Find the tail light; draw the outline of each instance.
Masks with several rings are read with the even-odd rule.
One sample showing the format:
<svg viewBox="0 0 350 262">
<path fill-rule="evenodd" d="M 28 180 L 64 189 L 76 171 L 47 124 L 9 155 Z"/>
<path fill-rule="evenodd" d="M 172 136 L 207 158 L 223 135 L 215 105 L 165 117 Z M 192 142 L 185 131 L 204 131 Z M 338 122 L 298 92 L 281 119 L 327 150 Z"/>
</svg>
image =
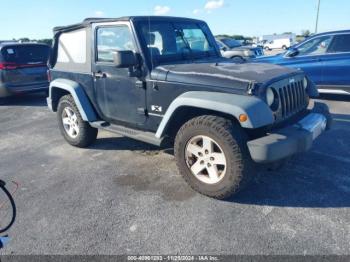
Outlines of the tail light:
<svg viewBox="0 0 350 262">
<path fill-rule="evenodd" d="M 17 68 L 17 64 L 16 63 L 8 62 L 0 62 L 0 70 L 12 70 Z"/>
<path fill-rule="evenodd" d="M 51 82 L 52 78 L 51 79 L 51 74 L 50 70 L 47 70 L 47 76 L 48 82 Z"/>
<path fill-rule="evenodd" d="M 38 64 L 21 64 L 13 62 L 0 62 L 0 70 L 12 70 L 22 68 L 40 67 L 46 67 L 46 64 L 42 63 Z"/>
</svg>

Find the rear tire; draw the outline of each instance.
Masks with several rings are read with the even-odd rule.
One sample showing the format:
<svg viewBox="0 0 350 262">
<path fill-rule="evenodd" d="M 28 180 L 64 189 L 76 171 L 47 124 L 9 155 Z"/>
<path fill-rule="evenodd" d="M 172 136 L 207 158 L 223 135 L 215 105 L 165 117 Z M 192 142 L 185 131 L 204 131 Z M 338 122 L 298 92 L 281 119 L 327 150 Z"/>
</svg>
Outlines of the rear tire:
<svg viewBox="0 0 350 262">
<path fill-rule="evenodd" d="M 283 45 L 282 48 L 284 50 L 288 49 L 287 48 L 287 46 Z"/>
<path fill-rule="evenodd" d="M 224 118 L 211 115 L 204 115 L 192 119 L 187 122 L 181 127 L 176 136 L 174 150 L 176 160 L 179 171 L 188 184 L 196 191 L 204 195 L 218 199 L 226 199 L 241 190 L 251 180 L 254 170 L 254 164 L 250 157 L 246 143 L 247 138 L 241 127 Z"/>
<path fill-rule="evenodd" d="M 63 136 L 68 143 L 74 146 L 83 148 L 89 146 L 97 139 L 98 129 L 91 127 L 88 122 L 83 120 L 77 107 L 72 96 L 70 95 L 64 95 L 60 100 L 58 106 L 57 115 L 59 128 Z"/>
</svg>

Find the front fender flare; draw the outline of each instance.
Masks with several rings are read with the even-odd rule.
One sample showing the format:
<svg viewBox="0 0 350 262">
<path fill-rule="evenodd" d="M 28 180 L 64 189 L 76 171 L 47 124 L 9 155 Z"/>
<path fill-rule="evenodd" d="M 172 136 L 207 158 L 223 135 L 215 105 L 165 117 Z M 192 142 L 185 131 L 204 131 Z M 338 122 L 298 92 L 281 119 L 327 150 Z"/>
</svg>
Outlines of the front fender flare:
<svg viewBox="0 0 350 262">
<path fill-rule="evenodd" d="M 207 109 L 231 115 L 238 120 L 241 114 L 246 114 L 249 119 L 245 122 L 239 122 L 243 128 L 249 128 L 251 129 L 260 127 L 274 123 L 274 116 L 267 104 L 257 97 L 225 93 L 213 92 L 191 91 L 193 92 L 187 92 L 179 96 L 170 104 L 157 130 L 156 135 L 157 139 L 162 137 L 167 126 L 171 120 L 172 116 L 177 109 L 184 106 L 188 106 L 203 109 Z"/>
<path fill-rule="evenodd" d="M 79 111 L 81 116 L 84 121 L 92 122 L 97 120 L 96 114 L 82 86 L 78 83 L 74 81 L 65 79 L 56 79 L 50 83 L 49 92 L 49 96 L 47 99 L 49 107 L 52 109 L 52 103 L 57 102 L 53 100 L 55 89 L 61 89 L 66 91 L 70 93 L 74 99 Z"/>
</svg>

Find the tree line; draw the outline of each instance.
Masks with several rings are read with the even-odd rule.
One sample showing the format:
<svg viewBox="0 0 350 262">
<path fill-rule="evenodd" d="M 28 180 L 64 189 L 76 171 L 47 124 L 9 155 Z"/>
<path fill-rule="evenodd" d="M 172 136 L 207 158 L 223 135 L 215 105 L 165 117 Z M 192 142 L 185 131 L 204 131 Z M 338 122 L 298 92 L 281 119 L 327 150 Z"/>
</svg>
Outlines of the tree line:
<svg viewBox="0 0 350 262">
<path fill-rule="evenodd" d="M 52 39 L 31 39 L 24 37 L 25 38 L 13 39 L 11 40 L 14 41 L 18 41 L 24 43 L 29 42 L 33 42 L 46 44 L 50 46 L 52 45 Z"/>
<path fill-rule="evenodd" d="M 255 39 L 256 39 L 256 37 L 252 37 L 241 35 L 237 35 L 219 34 L 221 35 L 216 35 L 216 37 L 223 37 L 232 38 L 236 40 L 242 40 L 251 41 Z M 296 37 L 297 39 L 302 40 L 312 35 L 310 31 L 311 30 L 303 30 L 302 29 L 301 34 L 297 34 Z M 282 34 L 292 34 L 292 32 L 285 32 Z M 272 34 L 275 35 L 277 35 L 277 33 Z"/>
</svg>

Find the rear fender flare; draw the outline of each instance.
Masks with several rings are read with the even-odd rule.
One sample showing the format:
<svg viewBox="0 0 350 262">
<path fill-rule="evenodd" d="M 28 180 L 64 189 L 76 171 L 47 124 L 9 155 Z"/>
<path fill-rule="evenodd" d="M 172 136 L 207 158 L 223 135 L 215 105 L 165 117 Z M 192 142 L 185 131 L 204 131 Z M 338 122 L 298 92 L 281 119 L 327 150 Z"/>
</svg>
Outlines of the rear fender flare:
<svg viewBox="0 0 350 262">
<path fill-rule="evenodd" d="M 48 106 L 54 111 L 55 106 L 52 105 L 59 102 L 52 99 L 55 97 L 54 94 L 58 88 L 66 91 L 70 93 L 74 99 L 79 111 L 81 116 L 84 121 L 92 122 L 97 120 L 97 117 L 92 105 L 87 96 L 82 86 L 78 83 L 74 81 L 65 79 L 56 79 L 50 83 L 49 92 L 49 97 L 47 98 L 48 102 Z"/>
</svg>

